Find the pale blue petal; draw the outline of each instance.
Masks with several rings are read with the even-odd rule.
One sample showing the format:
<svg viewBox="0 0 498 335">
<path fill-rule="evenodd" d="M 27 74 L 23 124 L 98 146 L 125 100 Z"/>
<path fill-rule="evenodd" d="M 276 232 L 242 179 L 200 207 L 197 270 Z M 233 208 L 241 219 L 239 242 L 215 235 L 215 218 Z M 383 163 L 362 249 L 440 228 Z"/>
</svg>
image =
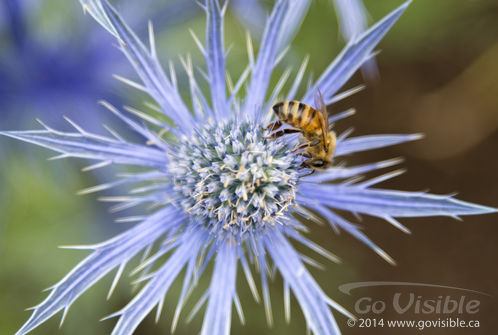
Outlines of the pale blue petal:
<svg viewBox="0 0 498 335">
<path fill-rule="evenodd" d="M 194 74 L 194 69 L 191 60 L 190 56 L 187 56 L 186 60 L 180 58 L 189 79 L 191 98 L 193 109 L 197 120 L 205 120 L 206 116 L 214 118 L 214 114 L 213 110 L 209 104 L 198 84 Z M 206 50 L 203 50 L 204 55 Z"/>
<path fill-rule="evenodd" d="M 354 40 L 367 29 L 367 11 L 362 0 L 334 0 L 335 7 L 339 23 L 341 33 L 346 41 Z M 378 77 L 378 70 L 377 65 L 374 59 L 370 59 L 362 65 L 362 69 L 363 75 L 369 79 L 374 79 Z"/>
<path fill-rule="evenodd" d="M 42 130 L 40 131 L 18 131 L 0 132 L 0 134 L 31 143 L 53 150 L 62 154 L 60 157 L 73 157 L 100 160 L 116 163 L 162 168 L 167 164 L 168 160 L 164 151 L 145 146 L 133 144 L 128 142 L 123 142 L 106 137 L 89 134 L 56 132 L 49 130 Z"/>
<path fill-rule="evenodd" d="M 153 243 L 175 225 L 183 220 L 173 208 L 165 208 L 152 215 L 148 219 L 125 232 L 101 244 L 85 247 L 74 247 L 78 249 L 89 249 L 94 251 L 82 261 L 58 283 L 52 287 L 49 296 L 40 304 L 33 308 L 34 312 L 28 320 L 15 335 L 22 335 L 28 333 L 62 309 L 66 311 L 74 301 L 85 291 L 113 269 L 127 262 L 141 250 Z"/>
<path fill-rule="evenodd" d="M 197 257 L 203 241 L 205 240 L 207 235 L 205 231 L 187 231 L 180 238 L 182 241 L 172 255 L 168 259 L 155 273 L 148 275 L 151 279 L 129 303 L 120 311 L 112 315 L 112 317 L 119 316 L 119 320 L 113 330 L 112 335 L 131 335 L 140 323 L 150 312 L 153 308 L 163 300 L 171 285 L 178 276 L 180 272 L 188 262 Z"/>
<path fill-rule="evenodd" d="M 277 42 L 283 27 L 283 21 L 289 9 L 289 0 L 279 0 L 275 5 L 272 13 L 267 21 L 259 53 L 254 67 L 252 71 L 250 83 L 248 90 L 244 108 L 245 114 L 255 116 L 265 112 L 260 110 L 263 106 L 277 54 L 278 50 L 278 46 Z"/>
<path fill-rule="evenodd" d="M 324 217 L 334 228 L 339 227 L 341 228 L 366 245 L 370 248 L 390 264 L 395 265 L 396 263 L 388 254 L 373 242 L 361 231 L 361 227 L 350 222 L 346 220 L 332 211 L 323 206 L 310 202 L 306 204 L 307 206 L 315 211 Z"/>
<path fill-rule="evenodd" d="M 190 291 L 197 283 L 198 276 L 201 276 L 201 274 L 197 273 L 198 267 L 197 258 L 191 257 L 188 262 L 183 280 L 182 291 L 181 291 L 175 311 L 171 327 L 171 333 L 174 333 L 180 316 L 181 311 L 190 292 Z M 205 241 L 202 246 L 198 252 L 201 258 L 202 257 L 205 246 L 207 242 Z M 160 312 L 159 310 L 157 316 Z M 158 318 L 156 316 L 156 321 Z"/>
<path fill-rule="evenodd" d="M 283 27 L 279 37 L 278 46 L 278 50 L 281 51 L 288 47 L 291 42 L 297 33 L 308 11 L 309 7 L 311 3 L 311 0 L 290 0 L 289 9 L 284 19 Z"/>
<path fill-rule="evenodd" d="M 328 298 L 315 281 L 302 262 L 300 256 L 279 230 L 273 230 L 270 235 L 265 238 L 265 248 L 281 274 L 284 280 L 290 287 L 296 298 L 305 317 L 308 326 L 315 335 L 329 335 L 340 334 L 337 324 L 329 308 Z"/>
<path fill-rule="evenodd" d="M 206 20 L 207 24 L 206 31 L 206 60 L 208 71 L 209 81 L 213 106 L 214 111 L 216 115 L 226 117 L 229 113 L 226 102 L 225 69 L 225 55 L 223 37 L 223 14 L 218 0 L 206 0 Z"/>
<path fill-rule="evenodd" d="M 116 212 L 120 211 L 140 205 L 140 204 L 149 203 L 156 206 L 161 206 L 174 203 L 175 198 L 175 194 L 171 185 L 163 187 L 161 191 L 144 195 L 138 195 L 134 197 L 133 196 L 103 197 L 99 198 L 99 200 L 107 202 L 114 202 L 118 204 L 110 208 L 110 212 Z"/>
<path fill-rule="evenodd" d="M 245 277 L 252 294 L 255 301 L 259 303 L 260 302 L 260 298 L 251 270 L 243 249 L 240 249 L 239 257 Z M 249 253 L 249 257 L 253 257 L 252 253 Z"/>
<path fill-rule="evenodd" d="M 209 300 L 204 317 L 201 335 L 229 335 L 231 322 L 232 302 L 236 293 L 235 285 L 236 281 L 238 247 L 228 240 L 220 242 L 215 261 L 215 265 L 209 290 Z"/>
<path fill-rule="evenodd" d="M 342 263 L 339 257 L 310 240 L 302 235 L 301 233 L 294 229 L 285 229 L 286 236 L 291 238 L 297 241 L 311 250 L 317 253 L 333 262 L 338 263 Z"/>
<path fill-rule="evenodd" d="M 305 73 L 309 60 L 309 56 L 305 57 L 300 66 L 294 78 L 294 80 L 286 96 L 285 100 L 294 100 L 297 92 L 302 82 L 303 77 Z"/>
<path fill-rule="evenodd" d="M 422 192 L 411 192 L 366 188 L 361 185 L 342 185 L 333 184 L 321 185 L 303 184 L 298 191 L 299 196 L 312 200 L 323 205 L 356 213 L 361 213 L 388 219 L 395 217 L 455 216 L 464 215 L 475 215 L 496 212 L 496 209 L 471 203 L 458 200 L 449 195 L 435 195 Z M 316 197 L 317 193 L 321 196 Z"/>
<path fill-rule="evenodd" d="M 89 14 L 100 24 L 114 36 L 118 39 L 122 39 L 112 23 L 109 18 L 106 14 L 102 4 L 102 0 L 80 0 L 81 5 L 82 4 L 84 12 Z"/>
<path fill-rule="evenodd" d="M 304 103 L 312 104 L 314 99 L 314 94 L 320 89 L 326 102 L 330 101 L 337 92 L 366 60 L 371 58 L 372 51 L 397 20 L 403 13 L 412 0 L 406 2 L 388 15 L 356 39 L 347 45 L 343 50 L 329 66 L 322 75 L 302 99 Z"/>
<path fill-rule="evenodd" d="M 149 51 L 128 26 L 124 22 L 116 10 L 105 0 L 93 0 L 90 5 L 88 0 L 80 0 L 90 13 L 94 17 L 108 30 L 120 40 L 120 47 L 127 57 L 144 83 L 148 92 L 156 101 L 162 107 L 161 111 L 171 118 L 179 128 L 188 133 L 193 127 L 192 117 L 181 97 L 177 89 L 166 76 L 155 54 L 155 50 Z"/>
<path fill-rule="evenodd" d="M 402 143 L 415 140 L 421 139 L 423 136 L 419 134 L 395 134 L 391 135 L 388 134 L 384 135 L 371 135 L 355 137 L 342 140 L 339 140 L 336 147 L 335 156 L 340 156 L 362 151 L 370 150 L 385 147 Z"/>
<path fill-rule="evenodd" d="M 360 0 L 333 0 L 338 19 L 339 21 L 341 34 L 342 34 L 346 41 L 356 38 L 367 29 L 367 13 L 362 1 Z"/>
<path fill-rule="evenodd" d="M 260 35 L 262 32 L 264 27 L 266 15 L 267 14 L 262 6 L 260 0 L 230 0 L 229 4 L 239 20 L 252 32 L 256 35 Z"/>
<path fill-rule="evenodd" d="M 168 150 L 170 148 L 162 138 L 154 133 L 148 128 L 143 125 L 137 122 L 128 116 L 124 114 L 108 103 L 106 102 L 101 102 L 101 104 L 109 110 L 116 116 L 125 123 L 135 132 L 140 135 L 144 137 L 148 145 L 153 145 L 160 148 L 164 150 Z M 166 132 L 171 130 L 171 127 L 165 127 L 161 125 L 158 125 L 162 131 Z"/>
<path fill-rule="evenodd" d="M 150 182 L 155 182 L 159 183 L 165 179 L 164 173 L 156 171 L 149 171 L 149 172 L 133 174 L 129 175 L 122 176 L 122 179 L 97 185 L 90 187 L 84 189 L 78 192 L 79 195 L 86 194 L 103 191 L 105 190 L 132 183 L 137 183 L 145 181 Z"/>
<path fill-rule="evenodd" d="M 310 175 L 306 176 L 302 178 L 303 182 L 312 182 L 317 183 L 336 180 L 341 179 L 345 179 L 360 175 L 361 174 L 388 167 L 401 163 L 403 159 L 392 159 L 384 161 L 368 164 L 350 167 L 332 167 L 328 169 L 321 173 L 317 173 Z"/>
<path fill-rule="evenodd" d="M 271 304 L 269 288 L 268 277 L 268 265 L 265 248 L 261 239 L 256 240 L 252 238 L 252 242 L 255 244 L 252 247 L 256 262 L 258 266 L 261 280 L 261 286 L 266 319 L 269 326 L 271 327 L 273 324 L 273 318 Z"/>
</svg>

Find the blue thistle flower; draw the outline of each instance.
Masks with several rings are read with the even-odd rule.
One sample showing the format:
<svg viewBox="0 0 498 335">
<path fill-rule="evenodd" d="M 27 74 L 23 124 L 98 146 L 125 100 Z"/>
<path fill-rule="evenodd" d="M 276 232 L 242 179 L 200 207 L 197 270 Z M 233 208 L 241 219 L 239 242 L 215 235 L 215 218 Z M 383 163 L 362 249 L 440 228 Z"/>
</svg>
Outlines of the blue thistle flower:
<svg viewBox="0 0 498 335">
<path fill-rule="evenodd" d="M 272 266 L 282 275 L 285 290 L 284 301 L 286 317 L 290 310 L 290 291 L 294 294 L 304 314 L 309 330 L 314 334 L 327 335 L 340 333 L 330 307 L 350 317 L 349 313 L 326 295 L 308 271 L 305 264 L 314 262 L 294 249 L 290 241 L 294 240 L 335 262 L 337 257 L 305 237 L 306 228 L 293 214 L 297 214 L 314 221 L 326 220 L 336 229 L 344 230 L 366 244 L 387 261 L 394 264 L 392 258 L 363 234 L 358 226 L 348 221 L 333 210 L 338 209 L 382 218 L 403 231 L 409 231 L 396 218 L 443 215 L 454 217 L 495 212 L 496 209 L 461 201 L 449 196 L 374 188 L 375 184 L 401 174 L 396 171 L 365 181 L 357 181 L 359 175 L 399 164 L 398 159 L 351 167 L 336 165 L 320 173 L 309 175 L 300 168 L 299 156 L 290 153 L 296 144 L 296 138 L 272 140 L 266 138 L 262 128 L 269 120 L 268 109 L 281 96 L 294 100 L 306 68 L 301 66 L 289 91 L 285 96 L 282 91 L 286 77 L 285 73 L 268 98 L 269 80 L 279 58 L 281 42 L 300 18 L 289 14 L 300 1 L 278 0 L 267 21 L 258 56 L 250 55 L 249 67 L 233 87 L 225 82 L 225 51 L 223 45 L 223 19 L 226 7 L 213 0 L 206 0 L 203 6 L 207 16 L 206 43 L 201 49 L 206 59 L 210 99 L 200 89 L 189 58 L 184 59 L 183 64 L 190 81 L 192 113 L 180 95 L 173 66 L 168 76 L 159 65 L 151 28 L 150 48 L 146 47 L 123 21 L 117 11 L 105 0 L 81 0 L 86 10 L 121 42 L 120 46 L 142 80 L 141 84 L 129 81 L 131 85 L 148 93 L 159 104 L 159 110 L 173 122 L 166 123 L 129 108 L 131 115 L 125 114 L 106 102 L 102 104 L 144 139 L 138 143 L 129 142 L 112 130 L 108 136 L 93 134 L 72 123 L 76 131 L 63 133 L 44 125 L 45 130 L 1 132 L 8 136 L 45 147 L 60 153 L 60 157 L 78 157 L 97 161 L 94 168 L 110 163 L 142 167 L 143 171 L 120 176 L 118 180 L 86 189 L 80 193 L 96 192 L 122 185 L 137 185 L 128 196 L 102 199 L 118 202 L 116 210 L 143 204 L 153 205 L 154 211 L 139 218 L 140 222 L 127 231 L 101 244 L 71 247 L 92 252 L 51 289 L 47 299 L 33 308 L 33 313 L 16 335 L 26 334 L 61 310 L 64 316 L 73 302 L 92 285 L 116 268 L 117 273 L 110 290 L 111 294 L 127 263 L 143 249 L 148 256 L 132 273 L 140 274 L 137 283 L 146 282 L 133 299 L 121 310 L 108 317 L 119 317 L 112 334 L 131 334 L 156 305 L 159 317 L 166 293 L 183 270 L 185 274 L 178 304 L 174 314 L 172 330 L 176 327 L 184 303 L 208 264 L 214 262 L 211 284 L 191 314 L 196 313 L 206 303 L 201 335 L 230 334 L 232 303 L 243 321 L 242 307 L 237 294 L 236 281 L 239 263 L 256 300 L 260 298 L 252 272 L 251 263 L 259 270 L 263 300 L 269 324 L 272 318 L 267 270 Z M 406 2 L 347 45 L 300 100 L 311 104 L 314 93 L 320 89 L 327 105 L 355 91 L 338 92 L 354 72 L 371 57 L 374 48 L 408 6 Z M 347 133 L 337 137 L 336 157 L 419 139 L 420 135 L 376 135 L 352 137 Z M 335 122 L 352 114 L 348 111 L 331 117 L 328 121 Z M 244 98 L 237 92 L 247 82 L 248 88 Z M 158 261 L 170 252 L 164 264 Z M 135 119 L 140 117 L 148 127 Z"/>
</svg>

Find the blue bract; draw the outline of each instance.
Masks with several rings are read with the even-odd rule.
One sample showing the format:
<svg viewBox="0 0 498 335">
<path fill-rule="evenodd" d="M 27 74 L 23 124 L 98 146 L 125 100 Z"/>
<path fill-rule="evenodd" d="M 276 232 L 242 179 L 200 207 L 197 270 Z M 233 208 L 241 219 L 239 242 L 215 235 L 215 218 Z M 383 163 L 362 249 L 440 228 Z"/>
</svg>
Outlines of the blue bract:
<svg viewBox="0 0 498 335">
<path fill-rule="evenodd" d="M 82 193 L 102 191 L 119 185 L 136 185 L 127 196 L 102 199 L 118 202 L 116 210 L 149 203 L 153 211 L 144 214 L 133 228 L 101 244 L 73 248 L 89 249 L 91 253 L 51 289 L 49 296 L 37 306 L 17 335 L 26 334 L 61 310 L 66 313 L 73 301 L 111 270 L 118 269 L 111 293 L 129 260 L 145 249 L 147 257 L 133 273 L 139 274 L 138 282 L 145 283 L 133 299 L 121 310 L 110 316 L 119 318 L 112 335 L 131 334 L 156 305 L 159 316 L 165 295 L 180 272 L 185 272 L 178 306 L 174 314 L 172 330 L 176 327 L 184 302 L 208 264 L 214 263 L 211 283 L 192 315 L 206 303 L 201 335 L 226 335 L 230 333 L 233 304 L 242 321 L 243 315 L 236 287 L 236 276 L 239 264 L 256 300 L 261 299 L 252 274 L 252 267 L 258 268 L 267 320 L 272 323 L 267 269 L 274 267 L 283 277 L 285 313 L 289 316 L 291 291 L 296 297 L 311 332 L 317 335 L 339 334 L 330 306 L 351 318 L 347 311 L 328 298 L 307 270 L 305 263 L 316 264 L 291 246 L 291 239 L 336 262 L 338 258 L 304 236 L 307 228 L 296 218 L 300 216 L 315 221 L 327 220 L 335 229 L 342 229 L 365 243 L 388 262 L 394 263 L 393 259 L 365 236 L 357 225 L 349 222 L 333 210 L 338 209 L 380 217 L 404 231 L 409 231 L 395 218 L 442 215 L 453 217 L 494 212 L 494 209 L 457 200 L 452 197 L 375 188 L 375 184 L 400 174 L 396 171 L 367 181 L 358 181 L 358 175 L 399 164 L 398 159 L 351 167 L 335 165 L 327 170 L 310 175 L 299 163 L 302 158 L 290 152 L 296 144 L 296 138 L 267 139 L 262 127 L 269 122 L 271 105 L 281 98 L 299 100 L 309 104 L 319 89 L 328 105 L 356 90 L 338 93 L 353 73 L 372 57 L 374 48 L 408 6 L 406 2 L 365 32 L 352 39 L 303 97 L 295 96 L 305 72 L 306 62 L 299 68 L 288 92 L 282 91 L 290 72 L 286 72 L 269 93 L 270 78 L 286 43 L 302 20 L 296 13 L 304 13 L 309 1 L 278 0 L 268 18 L 257 57 L 252 54 L 252 44 L 248 41 L 249 65 L 235 84 L 227 84 L 223 35 L 223 20 L 226 6 L 220 6 L 217 0 L 207 0 L 203 4 L 207 19 L 205 46 L 198 42 L 206 61 L 210 98 L 201 90 L 189 57 L 182 60 L 190 84 L 191 102 L 185 102 L 179 93 L 174 67 L 166 74 L 158 62 L 151 28 L 150 47 L 146 47 L 123 21 L 119 14 L 106 0 L 81 0 L 85 10 L 118 39 L 120 47 L 135 69 L 143 83 L 124 81 L 149 94 L 172 123 L 164 123 L 144 113 L 129 108 L 123 113 L 107 103 L 102 103 L 143 139 L 133 144 L 111 129 L 108 136 L 91 134 L 72 122 L 75 132 L 59 132 L 44 125 L 45 130 L 1 133 L 8 136 L 49 148 L 60 153 L 60 157 L 76 157 L 96 160 L 93 169 L 113 163 L 143 167 L 143 171 L 120 176 L 118 180 L 86 189 Z M 352 137 L 348 133 L 337 136 L 336 157 L 419 139 L 421 135 L 379 135 Z M 329 118 L 333 122 L 352 114 L 345 112 Z M 242 95 L 241 87 L 248 87 Z"/>
</svg>

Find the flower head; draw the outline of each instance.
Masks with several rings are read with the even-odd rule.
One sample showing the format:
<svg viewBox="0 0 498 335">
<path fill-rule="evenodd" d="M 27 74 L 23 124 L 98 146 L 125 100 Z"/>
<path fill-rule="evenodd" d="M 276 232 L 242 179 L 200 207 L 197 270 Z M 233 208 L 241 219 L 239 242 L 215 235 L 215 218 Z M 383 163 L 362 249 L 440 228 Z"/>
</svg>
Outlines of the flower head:
<svg viewBox="0 0 498 335">
<path fill-rule="evenodd" d="M 287 154 L 291 149 L 287 143 L 265 139 L 260 126 L 254 122 L 229 120 L 220 124 L 209 122 L 192 136 L 182 136 L 179 140 L 182 144 L 177 152 L 171 154 L 168 168 L 178 202 L 184 211 L 197 218 L 209 231 L 220 239 L 225 239 L 228 234 L 241 241 L 249 234 L 259 234 L 275 224 L 281 224 L 290 206 L 295 205 L 295 188 L 298 178 L 298 156 Z"/>
<path fill-rule="evenodd" d="M 129 142 L 111 129 L 109 137 L 90 133 L 73 123 L 74 133 L 60 132 L 46 126 L 42 131 L 6 132 L 2 134 L 56 150 L 63 157 L 79 157 L 98 161 L 93 167 L 115 164 L 141 166 L 144 171 L 120 176 L 118 180 L 86 189 L 82 193 L 102 191 L 122 184 L 137 185 L 127 196 L 102 199 L 118 202 L 116 210 L 149 203 L 154 210 L 145 214 L 133 228 L 101 244 L 73 247 L 91 250 L 91 254 L 54 286 L 46 299 L 33 309 L 33 314 L 17 334 L 26 334 L 62 309 L 65 313 L 76 298 L 111 270 L 118 269 L 111 292 L 129 260 L 143 250 L 149 255 L 133 273 L 141 273 L 138 282 L 146 282 L 133 299 L 121 310 L 109 317 L 119 317 L 112 334 L 130 334 L 154 307 L 158 306 L 158 317 L 166 294 L 179 274 L 185 269 L 184 280 L 172 327 L 176 327 L 184 302 L 208 264 L 213 261 L 214 267 L 210 285 L 193 314 L 207 303 L 201 335 L 230 334 L 232 303 L 243 320 L 242 307 L 237 294 L 236 279 L 239 264 L 257 301 L 259 296 L 250 264 L 258 268 L 267 319 L 271 323 L 271 308 L 267 269 L 272 265 L 283 276 L 285 312 L 289 316 L 291 291 L 297 299 L 311 332 L 320 335 L 338 334 L 339 330 L 329 307 L 351 317 L 347 311 L 327 297 L 308 271 L 304 263 L 312 261 L 294 249 L 291 239 L 334 261 L 338 258 L 305 237 L 306 229 L 295 214 L 316 221 L 327 220 L 334 228 L 344 230 L 368 245 L 388 262 L 395 263 L 392 258 L 364 235 L 358 226 L 346 220 L 333 210 L 338 209 L 380 217 L 402 230 L 408 231 L 396 218 L 440 215 L 453 216 L 489 213 L 495 209 L 456 200 L 452 197 L 374 188 L 375 184 L 398 175 L 398 170 L 366 181 L 351 178 L 400 163 L 397 159 L 351 167 L 334 165 L 323 172 L 311 174 L 300 166 L 303 158 L 292 152 L 297 143 L 297 137 L 270 139 L 262 129 L 272 115 L 266 113 L 279 98 L 294 99 L 305 72 L 305 64 L 300 68 L 287 94 L 282 92 L 288 73 L 284 75 L 269 94 L 269 80 L 278 61 L 282 45 L 296 25 L 295 6 L 303 6 L 304 1 L 278 0 L 267 22 L 257 58 L 249 52 L 250 65 L 233 87 L 225 81 L 225 51 L 223 45 L 223 20 L 225 9 L 217 0 L 206 0 L 203 6 L 207 16 L 206 43 L 200 48 L 206 59 L 210 98 L 199 88 L 190 59 L 182 59 L 189 81 L 192 100 L 190 110 L 178 91 L 174 66 L 166 76 L 158 62 L 151 28 L 150 48 L 146 47 L 123 21 L 118 13 L 107 1 L 81 0 L 86 10 L 121 42 L 120 47 L 137 71 L 143 83 L 126 82 L 150 95 L 173 124 L 162 122 L 142 112 L 127 108 L 131 115 L 124 114 L 106 102 L 102 104 L 141 136 L 142 142 Z M 372 56 L 373 49 L 408 6 L 407 2 L 349 43 L 300 100 L 311 105 L 315 93 L 320 89 L 327 105 L 355 91 L 337 93 L 354 72 Z M 419 139 L 421 135 L 378 135 L 351 137 L 348 133 L 337 136 L 336 157 Z M 352 114 L 348 111 L 329 117 L 330 124 Z M 248 89 L 242 98 L 238 92 L 245 83 Z M 164 263 L 159 262 L 166 253 L 170 253 Z M 136 117 L 148 123 L 146 128 Z"/>
</svg>

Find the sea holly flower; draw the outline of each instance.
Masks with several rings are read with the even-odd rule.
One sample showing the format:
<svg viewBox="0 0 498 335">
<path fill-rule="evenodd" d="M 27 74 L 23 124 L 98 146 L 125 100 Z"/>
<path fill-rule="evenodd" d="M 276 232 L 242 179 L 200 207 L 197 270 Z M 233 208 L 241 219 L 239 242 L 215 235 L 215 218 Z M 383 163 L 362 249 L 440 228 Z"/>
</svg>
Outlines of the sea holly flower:
<svg viewBox="0 0 498 335">
<path fill-rule="evenodd" d="M 81 0 L 86 11 L 118 39 L 120 47 L 139 75 L 142 83 L 125 80 L 131 85 L 148 93 L 171 122 L 166 122 L 130 108 L 124 113 L 107 103 L 102 104 L 141 137 L 142 141 L 130 142 L 109 128 L 110 135 L 92 134 L 71 121 L 74 132 L 61 132 L 44 125 L 44 130 L 3 132 L 2 134 L 45 147 L 60 153 L 59 157 L 78 157 L 96 161 L 93 168 L 112 164 L 139 166 L 142 171 L 119 176 L 118 180 L 86 189 L 80 193 L 96 192 L 128 184 L 131 188 L 129 196 L 102 199 L 118 202 L 116 210 L 144 204 L 152 206 L 142 217 L 129 218 L 139 221 L 134 227 L 107 241 L 94 245 L 72 247 L 91 251 L 89 255 L 51 289 L 47 298 L 33 309 L 32 315 L 16 335 L 26 334 L 61 310 L 64 316 L 73 302 L 92 285 L 113 270 L 117 270 L 111 293 L 129 261 L 143 250 L 148 257 L 131 273 L 139 274 L 137 281 L 144 284 L 132 300 L 119 311 L 109 316 L 119 318 L 112 334 L 131 334 L 156 305 L 158 318 L 166 294 L 180 273 L 185 271 L 178 305 L 173 316 L 172 331 L 176 326 L 186 300 L 209 264 L 214 263 L 209 287 L 191 314 L 195 314 L 206 304 L 201 335 L 230 334 L 232 304 L 243 321 L 243 309 L 237 293 L 236 276 L 242 272 L 256 300 L 261 298 L 252 272 L 257 268 L 261 283 L 262 298 L 268 321 L 272 319 L 268 273 L 272 268 L 281 275 L 284 283 L 284 310 L 289 317 L 290 295 L 294 293 L 312 334 L 328 335 L 340 333 L 331 308 L 349 317 L 353 316 L 327 296 L 307 269 L 306 264 L 315 265 L 314 261 L 294 248 L 290 241 L 300 243 L 334 262 L 338 258 L 306 237 L 307 228 L 299 218 L 329 222 L 334 229 L 343 230 L 365 243 L 388 262 L 394 263 L 393 259 L 365 235 L 358 226 L 342 217 L 335 209 L 382 218 L 403 231 L 409 231 L 396 218 L 441 215 L 455 217 L 495 212 L 495 209 L 458 200 L 452 196 L 381 189 L 374 186 L 401 173 L 397 170 L 366 181 L 359 180 L 360 175 L 399 164 L 397 159 L 356 166 L 334 165 L 327 170 L 313 174 L 301 167 L 302 157 L 291 152 L 297 143 L 297 137 L 269 139 L 262 128 L 271 119 L 270 106 L 279 99 L 297 99 L 311 105 L 316 91 L 321 91 L 326 103 L 330 104 L 355 91 L 338 92 L 350 77 L 371 56 L 376 45 L 408 7 L 407 1 L 352 41 L 309 88 L 302 98 L 295 96 L 305 72 L 305 64 L 300 67 L 288 92 L 282 92 L 287 74 L 270 90 L 269 80 L 280 58 L 279 43 L 293 22 L 287 19 L 296 2 L 291 0 L 278 0 L 268 18 L 257 57 L 253 56 L 249 45 L 249 65 L 234 86 L 226 82 L 223 20 L 226 7 L 215 0 L 208 0 L 203 3 L 207 21 L 205 45 L 199 44 L 206 60 L 209 97 L 200 87 L 189 58 L 182 61 L 190 82 L 191 109 L 178 90 L 174 66 L 167 75 L 158 62 L 151 28 L 150 47 L 146 47 L 125 23 L 117 11 L 105 0 Z M 337 137 L 335 163 L 342 156 L 419 139 L 420 135 L 375 135 L 351 137 L 346 133 Z M 328 118 L 331 124 L 352 114 L 350 110 Z M 244 85 L 248 88 L 244 95 L 239 92 Z"/>
</svg>

